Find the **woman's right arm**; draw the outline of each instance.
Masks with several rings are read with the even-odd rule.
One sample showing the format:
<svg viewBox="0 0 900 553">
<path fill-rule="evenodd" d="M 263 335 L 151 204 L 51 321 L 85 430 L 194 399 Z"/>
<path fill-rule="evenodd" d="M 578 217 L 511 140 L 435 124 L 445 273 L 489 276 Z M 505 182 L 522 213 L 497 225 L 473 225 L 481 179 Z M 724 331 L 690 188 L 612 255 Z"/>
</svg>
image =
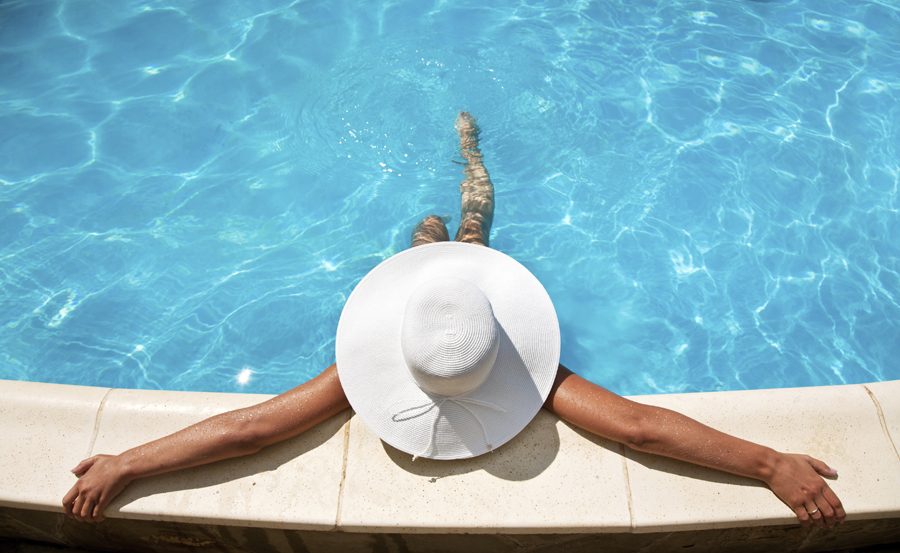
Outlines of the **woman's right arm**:
<svg viewBox="0 0 900 553">
<path fill-rule="evenodd" d="M 619 396 L 578 376 L 560 365 L 556 381 L 544 406 L 563 419 L 595 434 L 618 441 L 636 450 L 670 457 L 735 474 L 754 478 L 765 482 L 779 498 L 793 510 L 803 526 L 814 524 L 821 528 L 844 522 L 846 514 L 841 502 L 821 476 L 833 477 L 837 474 L 824 463 L 805 455 L 786 454 L 721 432 L 671 410 L 638 403 Z"/>
<path fill-rule="evenodd" d="M 133 480 L 257 452 L 264 447 L 296 436 L 350 407 L 339 381 L 335 364 L 331 366 L 317 377 L 304 384 L 260 404 L 215 416 L 163 438 L 134 448 L 115 456 L 97 455 L 83 461 L 71 471 L 80 477 L 78 481 L 62 500 L 67 515 L 82 522 L 98 522 L 104 519 L 103 513 L 108 504 Z"/>
</svg>

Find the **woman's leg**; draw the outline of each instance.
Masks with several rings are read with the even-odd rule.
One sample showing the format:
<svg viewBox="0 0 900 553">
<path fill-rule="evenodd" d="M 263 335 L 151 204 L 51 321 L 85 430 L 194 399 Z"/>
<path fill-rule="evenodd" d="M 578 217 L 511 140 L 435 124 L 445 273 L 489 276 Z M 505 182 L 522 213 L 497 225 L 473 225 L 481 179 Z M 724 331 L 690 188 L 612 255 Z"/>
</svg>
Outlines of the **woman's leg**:
<svg viewBox="0 0 900 553">
<path fill-rule="evenodd" d="M 494 210 L 494 188 L 489 175 L 482 162 L 482 155 L 478 147 L 480 130 L 474 118 L 467 112 L 461 111 L 456 121 L 456 128 L 460 138 L 460 153 L 468 161 L 463 172 L 465 177 L 460 185 L 461 199 L 461 221 L 455 240 L 488 246 Z"/>
<path fill-rule="evenodd" d="M 447 228 L 444 222 L 439 216 L 433 215 L 429 215 L 415 226 L 412 232 L 412 241 L 411 248 L 419 245 L 442 241 L 449 241 L 449 236 Z"/>
<path fill-rule="evenodd" d="M 461 111 L 456 121 L 456 129 L 460 138 L 460 152 L 467 162 L 463 172 L 466 176 L 460 185 L 461 199 L 461 223 L 454 240 L 488 246 L 490 229 L 492 224 L 494 208 L 494 191 L 489 175 L 482 162 L 482 155 L 478 147 L 480 130 L 475 119 L 467 112 Z M 435 215 L 429 215 L 415 226 L 412 232 L 411 247 L 441 241 L 449 241 L 449 235 L 444 219 Z"/>
</svg>

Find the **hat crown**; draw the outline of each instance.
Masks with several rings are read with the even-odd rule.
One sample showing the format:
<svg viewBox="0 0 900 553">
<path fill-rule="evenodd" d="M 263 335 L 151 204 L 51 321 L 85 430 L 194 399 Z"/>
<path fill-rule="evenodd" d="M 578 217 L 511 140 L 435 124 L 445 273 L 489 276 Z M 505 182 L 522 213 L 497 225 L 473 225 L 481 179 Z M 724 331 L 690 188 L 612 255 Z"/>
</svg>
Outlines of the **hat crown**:
<svg viewBox="0 0 900 553">
<path fill-rule="evenodd" d="M 444 396 L 456 396 L 467 393 L 479 387 L 488 376 L 495 362 L 499 348 L 499 331 L 490 301 L 477 286 L 460 278 L 442 277 L 425 282 L 414 290 L 408 299 L 401 330 L 401 350 L 409 372 L 420 388 L 429 393 Z"/>
</svg>

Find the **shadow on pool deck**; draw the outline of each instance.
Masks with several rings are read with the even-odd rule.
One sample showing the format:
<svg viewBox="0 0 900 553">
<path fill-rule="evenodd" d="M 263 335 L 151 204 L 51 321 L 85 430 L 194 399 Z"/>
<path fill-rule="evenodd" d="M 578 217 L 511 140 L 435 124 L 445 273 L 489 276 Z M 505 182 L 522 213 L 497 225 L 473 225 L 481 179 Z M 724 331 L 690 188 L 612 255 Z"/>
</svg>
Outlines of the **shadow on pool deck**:
<svg viewBox="0 0 900 553">
<path fill-rule="evenodd" d="M 274 529 L 117 519 L 107 519 L 104 523 L 89 525 L 73 521 L 59 513 L 6 508 L 0 508 L 0 551 L 20 553 L 36 553 L 94 551 L 231 553 L 308 552 L 422 553 L 464 551 L 468 553 L 548 553 L 558 551 L 573 553 L 602 551 L 606 553 L 665 553 L 689 551 L 693 553 L 808 553 L 817 552 L 884 553 L 900 551 L 900 519 L 850 521 L 832 530 L 803 529 L 798 526 L 772 526 L 639 534 L 625 533 L 595 534 L 436 534 L 360 533 Z"/>
</svg>

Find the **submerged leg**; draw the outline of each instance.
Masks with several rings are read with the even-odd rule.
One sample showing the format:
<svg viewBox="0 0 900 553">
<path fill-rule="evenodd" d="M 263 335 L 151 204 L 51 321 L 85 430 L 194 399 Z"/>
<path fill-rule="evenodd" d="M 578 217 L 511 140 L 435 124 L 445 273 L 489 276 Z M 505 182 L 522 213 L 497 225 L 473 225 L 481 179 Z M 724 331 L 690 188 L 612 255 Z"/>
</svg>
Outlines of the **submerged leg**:
<svg viewBox="0 0 900 553">
<path fill-rule="evenodd" d="M 460 185 L 461 199 L 461 221 L 455 240 L 487 246 L 494 213 L 494 188 L 489 175 L 482 162 L 482 155 L 478 147 L 480 130 L 474 118 L 467 112 L 461 111 L 456 121 L 456 128 L 460 138 L 460 152 L 467 162 L 463 172 L 465 177 Z"/>
<path fill-rule="evenodd" d="M 412 232 L 412 242 L 411 247 L 441 241 L 449 241 L 449 234 L 445 222 L 441 217 L 434 215 L 429 215 L 415 226 Z"/>
</svg>

